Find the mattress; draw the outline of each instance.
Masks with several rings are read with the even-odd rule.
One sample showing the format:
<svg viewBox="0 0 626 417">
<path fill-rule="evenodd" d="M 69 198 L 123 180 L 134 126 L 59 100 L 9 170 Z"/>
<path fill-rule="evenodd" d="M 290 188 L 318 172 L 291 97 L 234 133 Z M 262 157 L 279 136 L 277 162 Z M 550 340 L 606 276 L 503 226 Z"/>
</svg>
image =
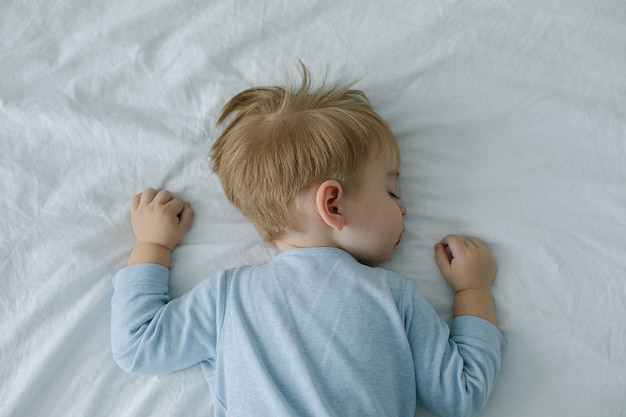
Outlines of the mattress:
<svg viewBox="0 0 626 417">
<path fill-rule="evenodd" d="M 110 348 L 111 277 L 124 265 L 134 242 L 129 215 L 130 196 L 148 187 L 167 188 L 192 204 L 197 215 L 193 227 L 174 253 L 170 287 L 175 298 L 215 271 L 234 266 L 267 262 L 276 252 L 228 202 L 206 156 L 221 131 L 214 125 L 222 107 L 231 96 L 249 86 L 283 84 L 288 74 L 297 74 L 298 59 L 309 67 L 315 81 L 349 82 L 355 79 L 396 135 L 402 156 L 399 191 L 408 210 L 402 242 L 386 267 L 409 277 L 444 319 L 451 320 L 452 294 L 434 263 L 433 244 L 449 233 L 482 238 L 493 252 L 499 266 L 493 288 L 499 326 L 508 342 L 501 373 L 483 416 L 626 416 L 626 4 L 620 0 L 524 1 L 326 1 L 128 1 L 66 0 L 55 2 L 15 0 L 0 3 L 0 373 L 0 415 L 4 417 L 59 416 L 210 416 L 214 405 L 199 366 L 167 375 L 150 377 L 126 374 L 115 365 Z M 432 416 L 420 406 L 415 415 Z"/>
</svg>

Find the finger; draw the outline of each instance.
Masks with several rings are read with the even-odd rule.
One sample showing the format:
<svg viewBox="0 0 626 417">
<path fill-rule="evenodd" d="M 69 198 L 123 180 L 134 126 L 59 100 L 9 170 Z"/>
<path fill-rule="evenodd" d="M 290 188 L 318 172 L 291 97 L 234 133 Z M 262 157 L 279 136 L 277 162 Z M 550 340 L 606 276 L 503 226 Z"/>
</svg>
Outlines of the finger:
<svg viewBox="0 0 626 417">
<path fill-rule="evenodd" d="M 190 227 L 192 223 L 195 216 L 195 214 L 193 210 L 189 204 L 184 202 L 183 207 L 183 208 L 179 215 L 180 219 L 180 223 L 179 224 L 181 228 L 185 231 L 187 231 Z"/>
<path fill-rule="evenodd" d="M 137 209 L 139 205 L 141 197 L 141 193 L 134 195 L 132 199 L 131 200 L 131 211 L 133 211 Z"/>
<path fill-rule="evenodd" d="M 483 242 L 479 239 L 475 238 L 471 238 L 467 239 L 467 241 L 476 247 L 480 249 L 485 248 L 485 246 Z"/>
<path fill-rule="evenodd" d="M 447 254 L 444 245 L 440 243 L 437 243 L 434 248 L 435 250 L 435 259 L 438 267 L 442 275 L 445 276 L 450 270 L 451 266 L 450 259 Z"/>
<path fill-rule="evenodd" d="M 177 216 L 179 216 L 183 210 L 184 206 L 184 202 L 177 198 L 174 198 L 164 204 L 164 206 L 168 213 L 172 213 Z"/>
<path fill-rule="evenodd" d="M 156 189 L 151 188 L 147 188 L 141 195 L 140 202 L 140 204 L 149 204 L 154 198 L 157 193 Z"/>
<path fill-rule="evenodd" d="M 170 191 L 163 189 L 158 192 L 154 198 L 154 201 L 161 204 L 165 204 L 172 200 L 174 198 Z"/>
<path fill-rule="evenodd" d="M 453 256 L 456 253 L 462 250 L 465 246 L 465 242 L 457 235 L 448 235 L 441 240 L 442 244 L 449 249 Z"/>
</svg>

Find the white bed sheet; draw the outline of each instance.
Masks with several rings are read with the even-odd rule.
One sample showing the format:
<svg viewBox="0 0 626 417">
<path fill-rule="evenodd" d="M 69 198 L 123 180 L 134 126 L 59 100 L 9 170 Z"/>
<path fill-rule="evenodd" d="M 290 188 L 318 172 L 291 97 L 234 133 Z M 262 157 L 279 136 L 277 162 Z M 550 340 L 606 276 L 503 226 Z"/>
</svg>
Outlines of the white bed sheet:
<svg viewBox="0 0 626 417">
<path fill-rule="evenodd" d="M 109 346 L 111 276 L 123 265 L 134 242 L 128 214 L 129 197 L 147 187 L 166 187 L 192 203 L 197 215 L 194 226 L 175 253 L 171 289 L 177 296 L 213 271 L 234 265 L 266 262 L 274 251 L 262 244 L 252 227 L 228 203 L 205 157 L 218 132 L 213 126 L 223 103 L 235 93 L 252 85 L 282 83 L 288 70 L 294 74 L 298 57 L 309 66 L 318 81 L 325 75 L 341 82 L 362 76 L 358 84 L 396 133 L 402 153 L 401 195 L 408 209 L 405 237 L 389 267 L 413 279 L 442 316 L 449 320 L 452 294 L 438 274 L 431 246 L 448 232 L 483 238 L 494 252 L 499 266 L 494 288 L 500 327 L 509 341 L 501 375 L 483 416 L 626 416 L 626 5 L 622 0 L 434 1 L 181 1 L 9 0 L 0 3 L 0 339 L 0 416 L 210 416 L 212 403 L 199 367 L 160 377 L 128 376 L 114 365 Z M 431 415 L 421 408 L 416 415 Z"/>
</svg>

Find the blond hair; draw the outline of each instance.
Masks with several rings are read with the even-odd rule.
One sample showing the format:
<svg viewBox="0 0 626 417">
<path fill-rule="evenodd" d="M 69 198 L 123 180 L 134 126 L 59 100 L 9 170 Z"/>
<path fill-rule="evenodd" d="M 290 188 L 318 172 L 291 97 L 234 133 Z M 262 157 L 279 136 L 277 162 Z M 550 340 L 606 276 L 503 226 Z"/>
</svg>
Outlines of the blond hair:
<svg viewBox="0 0 626 417">
<path fill-rule="evenodd" d="M 218 174 L 227 197 L 255 226 L 265 241 L 272 242 L 288 231 L 299 230 L 293 204 L 296 198 L 312 185 L 331 179 L 340 182 L 345 195 L 358 190 L 364 167 L 369 158 L 386 148 L 399 161 L 399 153 L 395 139 L 388 126 L 374 111 L 362 91 L 351 89 L 351 85 L 341 87 L 312 89 L 308 70 L 302 65 L 302 86 L 292 89 L 275 86 L 250 88 L 234 96 L 224 107 L 217 124 L 221 124 L 231 115 L 235 115 L 212 147 L 210 154 L 214 171 Z"/>
</svg>

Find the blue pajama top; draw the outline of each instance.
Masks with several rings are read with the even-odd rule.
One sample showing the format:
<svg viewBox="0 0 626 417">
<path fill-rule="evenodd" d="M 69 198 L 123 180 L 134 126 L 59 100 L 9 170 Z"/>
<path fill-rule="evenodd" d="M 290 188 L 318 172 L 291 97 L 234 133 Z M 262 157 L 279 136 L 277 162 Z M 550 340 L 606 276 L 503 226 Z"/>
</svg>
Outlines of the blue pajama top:
<svg viewBox="0 0 626 417">
<path fill-rule="evenodd" d="M 475 416 L 484 408 L 499 371 L 505 341 L 498 329 L 486 320 L 470 316 L 456 317 L 448 327 L 410 281 L 393 271 L 362 265 L 346 252 L 335 248 L 309 248 L 283 251 L 265 265 L 237 267 L 216 273 L 179 298 L 170 299 L 168 292 L 169 269 L 155 264 L 141 264 L 124 268 L 113 278 L 112 319 L 112 346 L 114 358 L 122 369 L 132 373 L 151 374 L 169 373 L 200 363 L 213 396 L 215 416 L 299 416 L 397 416 L 414 417 L 417 402 L 442 416 Z"/>
</svg>

